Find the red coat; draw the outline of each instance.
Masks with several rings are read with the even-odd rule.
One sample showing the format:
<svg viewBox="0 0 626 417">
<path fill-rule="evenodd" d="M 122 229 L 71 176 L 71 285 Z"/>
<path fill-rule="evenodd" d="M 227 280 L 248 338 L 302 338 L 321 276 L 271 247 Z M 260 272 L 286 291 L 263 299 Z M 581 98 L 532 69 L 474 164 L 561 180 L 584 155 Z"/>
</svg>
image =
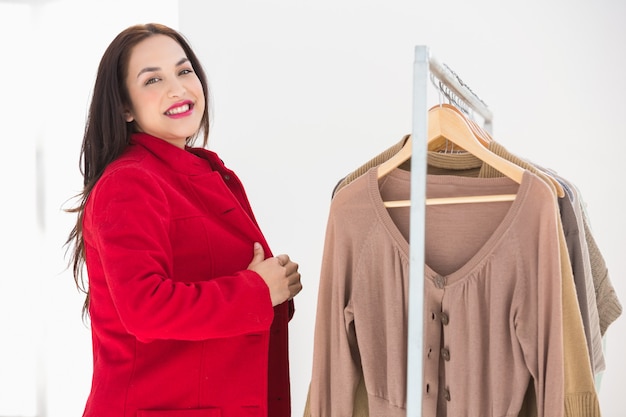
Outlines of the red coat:
<svg viewBox="0 0 626 417">
<path fill-rule="evenodd" d="M 267 257 L 272 255 L 254 217 L 242 185 L 236 175 L 224 165 L 215 153 L 202 149 L 181 149 L 146 134 L 135 134 L 126 152 L 106 169 L 89 196 L 84 213 L 83 232 L 90 291 L 90 312 L 93 346 L 93 382 L 84 417 L 143 417 L 257 416 L 290 417 L 290 398 L 288 352 L 288 322 L 293 314 L 293 301 L 272 308 L 268 287 L 258 274 L 246 269 L 253 257 L 253 241 L 262 242 Z"/>
</svg>

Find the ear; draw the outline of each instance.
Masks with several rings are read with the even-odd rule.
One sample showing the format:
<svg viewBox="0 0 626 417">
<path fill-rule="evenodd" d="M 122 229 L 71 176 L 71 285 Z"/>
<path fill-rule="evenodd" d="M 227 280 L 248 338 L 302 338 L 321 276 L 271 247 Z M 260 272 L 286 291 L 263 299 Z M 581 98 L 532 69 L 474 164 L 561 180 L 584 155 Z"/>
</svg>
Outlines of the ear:
<svg viewBox="0 0 626 417">
<path fill-rule="evenodd" d="M 134 121 L 134 118 L 132 114 L 129 110 L 125 110 L 127 111 L 124 111 L 124 117 L 126 121 L 126 122 L 130 123 L 130 122 Z"/>
</svg>

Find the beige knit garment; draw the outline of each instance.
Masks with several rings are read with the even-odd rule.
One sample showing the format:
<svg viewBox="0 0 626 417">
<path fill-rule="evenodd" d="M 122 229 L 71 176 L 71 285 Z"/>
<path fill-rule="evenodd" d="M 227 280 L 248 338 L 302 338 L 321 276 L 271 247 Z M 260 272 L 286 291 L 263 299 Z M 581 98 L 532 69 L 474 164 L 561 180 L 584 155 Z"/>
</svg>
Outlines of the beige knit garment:
<svg viewBox="0 0 626 417">
<path fill-rule="evenodd" d="M 565 366 L 565 417 L 601 416 L 591 365 L 591 356 L 586 338 L 575 287 L 573 273 L 562 224 L 559 220 L 559 239 L 561 255 L 564 347 L 563 355 Z M 477 160 L 472 155 L 464 154 L 434 154 L 430 153 L 428 164 L 436 166 L 439 170 L 454 169 L 455 173 L 462 172 L 463 163 L 474 168 L 477 163 L 481 165 L 481 169 L 477 176 L 484 178 L 503 177 L 501 173 L 494 168 Z M 496 154 L 536 174 L 556 193 L 551 180 L 546 173 L 541 171 L 531 164 L 512 154 L 500 144 L 494 141 L 490 145 L 489 149 Z M 537 409 L 531 404 L 526 403 L 520 417 L 534 417 Z M 596 340 L 595 346 L 601 348 Z M 602 355 L 601 350 L 595 355 Z M 533 398 L 529 396 L 527 401 Z M 473 157 L 475 162 L 471 163 Z"/>
<path fill-rule="evenodd" d="M 527 172 L 520 187 L 508 178 L 481 179 L 445 176 L 429 176 L 429 192 L 433 197 L 515 192 L 519 188 L 515 202 L 435 206 L 427 210 L 428 239 L 424 306 L 429 325 L 425 330 L 425 353 L 424 417 L 504 415 L 519 413 L 529 381 L 534 379 L 539 416 L 562 417 L 564 410 L 560 266 L 556 208 L 553 194 L 539 178 Z M 406 400 L 406 288 L 408 273 L 408 216 L 397 213 L 390 216 L 382 204 L 380 193 L 386 199 L 402 198 L 393 192 L 406 193 L 410 173 L 395 171 L 386 176 L 380 190 L 374 169 L 353 182 L 333 199 L 324 254 L 315 332 L 314 363 L 311 383 L 310 410 L 313 417 L 336 417 L 352 415 L 361 364 L 368 395 L 369 414 L 373 416 L 404 416 Z M 451 318 L 442 325 L 439 312 L 445 313 Z"/>
</svg>

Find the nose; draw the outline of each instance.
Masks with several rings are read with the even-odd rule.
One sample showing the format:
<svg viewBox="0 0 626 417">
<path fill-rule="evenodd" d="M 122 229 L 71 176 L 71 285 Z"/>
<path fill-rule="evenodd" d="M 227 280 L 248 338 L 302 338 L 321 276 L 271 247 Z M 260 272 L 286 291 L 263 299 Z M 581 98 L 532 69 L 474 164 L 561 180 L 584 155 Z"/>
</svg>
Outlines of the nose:
<svg viewBox="0 0 626 417">
<path fill-rule="evenodd" d="M 185 95 L 186 90 L 183 83 L 181 82 L 176 78 L 170 82 L 168 96 L 172 98 L 181 97 Z"/>
</svg>

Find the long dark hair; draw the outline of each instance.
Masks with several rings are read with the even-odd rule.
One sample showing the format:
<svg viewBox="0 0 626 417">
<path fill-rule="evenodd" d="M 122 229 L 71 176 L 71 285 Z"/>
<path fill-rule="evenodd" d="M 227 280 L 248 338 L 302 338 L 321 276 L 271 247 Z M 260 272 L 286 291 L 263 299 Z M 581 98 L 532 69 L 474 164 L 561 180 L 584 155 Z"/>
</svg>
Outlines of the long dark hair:
<svg viewBox="0 0 626 417">
<path fill-rule="evenodd" d="M 202 85 L 206 105 L 199 129 L 194 136 L 187 138 L 187 144 L 191 146 L 200 133 L 203 133 L 203 146 L 207 146 L 209 131 L 209 91 L 206 75 L 199 60 L 184 36 L 175 30 L 161 24 L 150 23 L 131 26 L 119 33 L 110 44 L 102 56 L 98 69 L 83 137 L 79 162 L 81 174 L 83 175 L 83 191 L 76 196 L 78 203 L 75 207 L 65 211 L 77 214 L 77 220 L 66 241 L 67 250 L 71 248 L 69 265 L 72 269 L 77 288 L 86 295 L 83 307 L 83 317 L 88 316 L 89 294 L 88 285 L 85 281 L 83 275 L 85 256 L 82 225 L 86 200 L 94 186 L 108 165 L 120 156 L 129 144 L 130 136 L 135 130 L 135 122 L 128 123 L 125 119 L 124 112 L 131 104 L 125 81 L 127 77 L 129 59 L 134 46 L 149 37 L 156 35 L 166 35 L 175 40 L 183 49 Z"/>
</svg>

